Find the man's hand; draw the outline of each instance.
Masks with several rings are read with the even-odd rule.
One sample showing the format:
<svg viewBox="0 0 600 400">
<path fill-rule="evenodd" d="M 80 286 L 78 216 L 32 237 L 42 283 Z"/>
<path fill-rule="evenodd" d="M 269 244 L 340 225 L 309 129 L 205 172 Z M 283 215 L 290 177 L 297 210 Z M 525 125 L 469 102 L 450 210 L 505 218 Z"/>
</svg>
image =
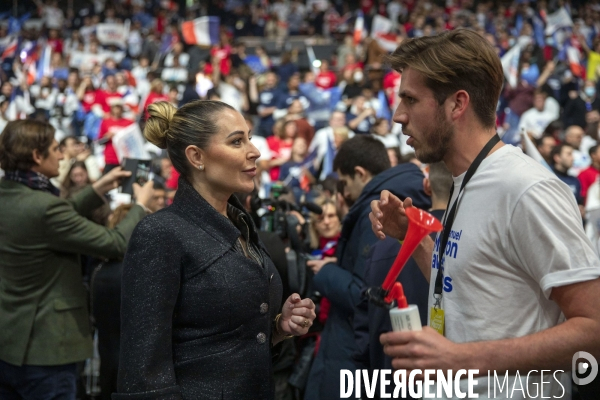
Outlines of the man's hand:
<svg viewBox="0 0 600 400">
<path fill-rule="evenodd" d="M 452 342 L 441 335 L 435 330 L 425 325 L 422 331 L 415 331 L 393 332 L 385 333 L 380 336 L 380 341 L 384 348 L 384 353 L 393 358 L 392 362 L 392 366 L 395 370 L 402 369 L 406 369 L 408 374 L 411 370 L 418 369 L 440 369 L 444 371 L 449 370 L 468 369 L 474 367 L 469 360 L 469 352 L 465 351 L 466 345 Z"/>
<path fill-rule="evenodd" d="M 307 261 L 307 266 L 312 270 L 315 275 L 319 272 L 324 265 L 328 263 L 335 263 L 337 262 L 337 258 L 333 257 L 326 257 L 321 260 L 311 260 Z"/>
<path fill-rule="evenodd" d="M 134 198 L 138 204 L 145 208 L 147 212 L 154 196 L 154 185 L 153 181 L 148 181 L 142 186 L 136 183 L 133 183 Z"/>
<path fill-rule="evenodd" d="M 124 178 L 131 176 L 131 171 L 125 171 L 120 167 L 116 167 L 96 181 L 92 186 L 96 193 L 101 197 L 109 191 L 116 188 L 120 185 L 120 181 Z"/>
<path fill-rule="evenodd" d="M 412 206 L 412 199 L 406 198 L 403 203 L 397 196 L 386 190 L 382 190 L 379 200 L 372 200 L 371 205 L 372 212 L 368 215 L 372 225 L 372 230 L 379 239 L 385 239 L 386 235 L 401 240 L 405 237 L 408 226 L 408 219 L 405 212 L 405 209 Z"/>
</svg>

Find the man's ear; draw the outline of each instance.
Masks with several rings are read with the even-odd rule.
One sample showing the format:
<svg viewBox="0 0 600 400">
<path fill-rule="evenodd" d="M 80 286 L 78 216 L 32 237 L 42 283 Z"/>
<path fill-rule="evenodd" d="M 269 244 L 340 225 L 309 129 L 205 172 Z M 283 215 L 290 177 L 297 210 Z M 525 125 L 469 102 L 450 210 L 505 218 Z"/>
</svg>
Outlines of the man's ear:
<svg viewBox="0 0 600 400">
<path fill-rule="evenodd" d="M 470 97 L 468 93 L 464 90 L 459 90 L 450 97 L 451 101 L 450 115 L 452 120 L 456 120 L 463 116 L 467 110 L 467 109 L 470 104 Z"/>
<path fill-rule="evenodd" d="M 432 193 L 431 186 L 429 178 L 425 177 L 423 179 L 423 189 L 427 196 L 428 195 L 430 198 L 432 195 Z"/>
<path fill-rule="evenodd" d="M 41 164 L 44 159 L 44 158 L 38 149 L 34 149 L 32 153 L 32 157 L 35 164 L 37 165 L 41 165 Z"/>
<path fill-rule="evenodd" d="M 198 147 L 194 145 L 190 145 L 186 147 L 185 152 L 186 157 L 193 168 L 197 169 L 201 166 L 204 166 L 205 156 L 203 150 Z"/>
<path fill-rule="evenodd" d="M 356 166 L 354 169 L 355 175 L 356 176 L 363 182 L 364 182 L 368 179 L 371 178 L 371 173 L 364 168 L 360 166 Z"/>
</svg>

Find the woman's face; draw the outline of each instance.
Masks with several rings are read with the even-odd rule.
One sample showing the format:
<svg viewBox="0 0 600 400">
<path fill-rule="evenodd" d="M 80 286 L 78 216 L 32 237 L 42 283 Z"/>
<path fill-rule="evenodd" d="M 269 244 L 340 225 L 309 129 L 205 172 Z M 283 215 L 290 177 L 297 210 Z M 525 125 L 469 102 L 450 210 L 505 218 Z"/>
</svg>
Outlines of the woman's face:
<svg viewBox="0 0 600 400">
<path fill-rule="evenodd" d="M 297 132 L 297 128 L 296 124 L 292 122 L 293 123 L 288 123 L 286 124 L 284 130 L 285 128 L 284 135 L 284 139 L 291 139 L 295 138 Z"/>
<path fill-rule="evenodd" d="M 322 208 L 323 212 L 318 218 L 315 225 L 316 230 L 319 236 L 323 238 L 331 238 L 336 237 L 339 233 L 341 229 L 340 221 L 337 215 L 335 206 L 332 204 L 325 204 Z"/>
<path fill-rule="evenodd" d="M 384 136 L 388 134 L 389 132 L 389 124 L 387 120 L 382 120 L 375 128 L 375 133 L 379 135 Z"/>
<path fill-rule="evenodd" d="M 260 152 L 250 141 L 251 136 L 250 131 L 242 115 L 234 110 L 227 109 L 222 111 L 215 117 L 218 121 L 219 132 L 212 136 L 206 149 L 202 151 L 202 162 L 204 166 L 204 170 L 201 174 L 209 186 L 211 191 L 220 193 L 228 197 L 235 192 L 250 193 L 254 188 L 254 178 L 256 174 L 256 161 L 260 156 Z"/>
<path fill-rule="evenodd" d="M 88 180 L 88 176 L 87 171 L 80 167 L 76 167 L 71 170 L 70 178 L 77 188 L 78 187 L 82 187 L 86 185 Z"/>
<path fill-rule="evenodd" d="M 308 147 L 305 139 L 299 137 L 294 140 L 292 148 L 292 153 L 296 155 L 304 156 L 307 153 Z"/>
</svg>

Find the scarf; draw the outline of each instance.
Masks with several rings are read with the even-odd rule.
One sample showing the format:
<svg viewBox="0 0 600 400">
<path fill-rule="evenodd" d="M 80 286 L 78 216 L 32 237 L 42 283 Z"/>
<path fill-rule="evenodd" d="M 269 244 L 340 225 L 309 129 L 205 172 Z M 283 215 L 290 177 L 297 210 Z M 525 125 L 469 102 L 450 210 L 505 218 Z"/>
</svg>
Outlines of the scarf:
<svg viewBox="0 0 600 400">
<path fill-rule="evenodd" d="M 16 182 L 21 183 L 34 190 L 39 190 L 58 196 L 60 195 L 60 190 L 54 186 L 46 176 L 40 173 L 29 170 L 30 171 L 18 170 L 11 171 L 5 171 L 4 179 Z"/>
</svg>

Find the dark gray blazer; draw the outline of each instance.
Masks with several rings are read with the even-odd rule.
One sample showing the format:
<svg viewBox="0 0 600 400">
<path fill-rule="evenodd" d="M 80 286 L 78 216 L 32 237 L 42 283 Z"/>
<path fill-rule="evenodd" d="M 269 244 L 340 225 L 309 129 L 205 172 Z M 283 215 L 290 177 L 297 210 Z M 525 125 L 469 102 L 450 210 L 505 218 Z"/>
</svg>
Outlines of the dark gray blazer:
<svg viewBox="0 0 600 400">
<path fill-rule="evenodd" d="M 251 218 L 244 212 L 244 218 L 251 224 L 250 239 L 261 253 L 263 260 L 262 266 L 235 249 L 241 231 L 205 201 L 185 179 L 181 177 L 177 194 L 171 206 L 144 219 L 134 231 L 125 257 L 122 287 L 122 325 L 118 393 L 112 396 L 114 400 L 129 399 L 273 399 L 272 380 L 271 339 L 272 321 L 281 309 L 282 284 L 277 271 L 259 240 Z M 241 205 L 233 196 L 229 203 L 241 209 Z"/>
</svg>

